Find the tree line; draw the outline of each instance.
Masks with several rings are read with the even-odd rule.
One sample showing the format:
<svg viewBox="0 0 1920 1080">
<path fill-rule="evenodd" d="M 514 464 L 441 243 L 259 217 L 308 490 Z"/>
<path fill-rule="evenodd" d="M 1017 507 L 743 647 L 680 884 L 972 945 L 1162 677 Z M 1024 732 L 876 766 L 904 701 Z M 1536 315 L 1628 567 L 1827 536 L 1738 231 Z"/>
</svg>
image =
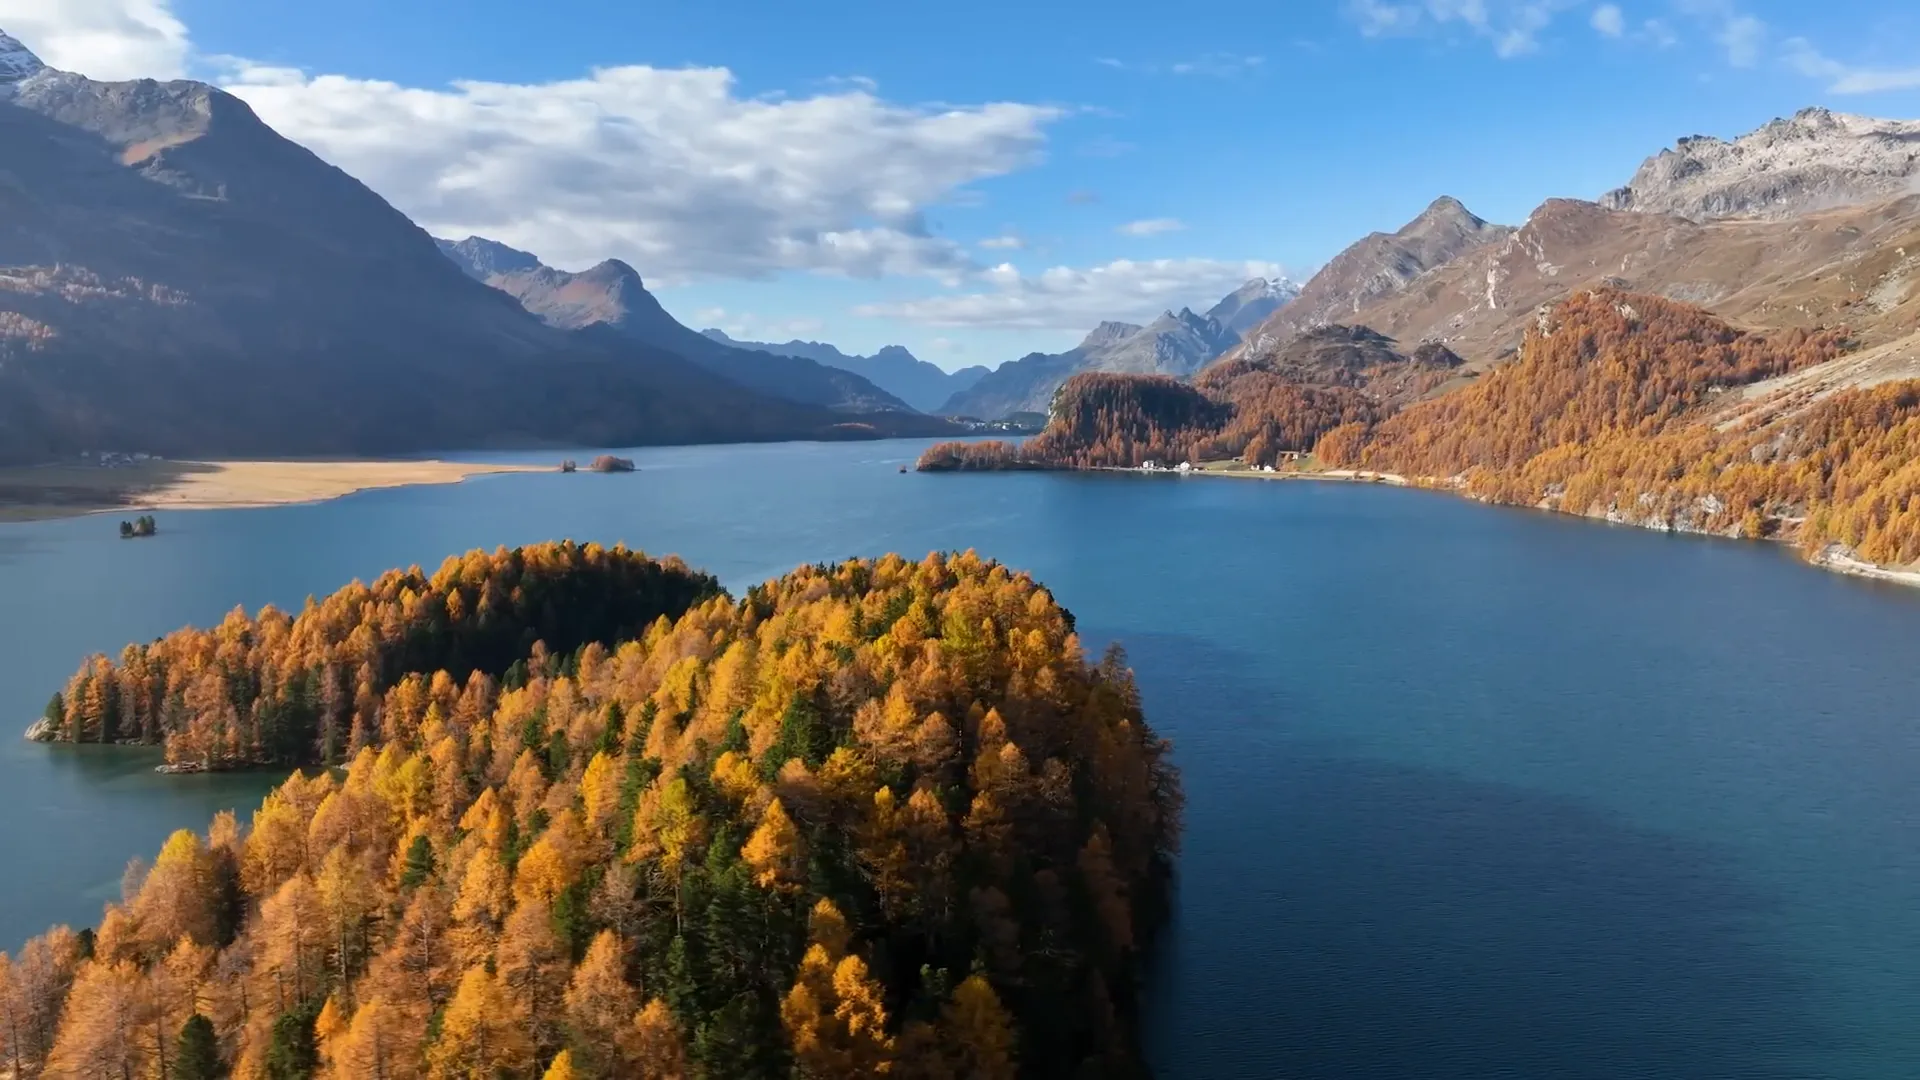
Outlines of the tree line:
<svg viewBox="0 0 1920 1080">
<path fill-rule="evenodd" d="M 809 566 L 731 599 L 699 575 L 629 553 L 557 546 L 456 559 L 419 589 L 412 573 L 381 578 L 414 597 L 452 597 L 469 561 L 519 583 L 488 610 L 511 611 L 518 591 L 576 598 L 610 580 L 644 583 L 645 603 L 608 600 L 602 615 L 623 629 L 647 607 L 681 606 L 603 642 L 576 628 L 565 650 L 532 645 L 498 681 L 483 664 L 395 670 L 345 768 L 295 773 L 242 822 L 222 813 L 206 833 L 177 832 L 148 866 L 135 864 L 95 930 L 54 929 L 0 962 L 0 1069 L 26 1077 L 461 1078 L 714 1078 L 888 1076 L 942 1080 L 1142 1074 L 1135 1038 L 1138 956 L 1162 916 L 1182 807 L 1179 783 L 1117 651 L 1088 663 L 1068 612 L 1032 579 L 970 554 Z M 374 634 L 358 585 L 312 607 L 308 627 L 365 639 Z M 233 633 L 208 661 L 264 673 Z M 399 665 L 454 651 L 397 651 Z M 263 679 L 248 704 L 279 691 Z"/>
<path fill-rule="evenodd" d="M 675 618 L 719 589 L 718 581 L 672 560 L 660 563 L 624 549 L 561 543 L 453 557 L 430 577 L 417 567 L 387 572 L 370 585 L 355 582 L 320 601 L 309 600 L 296 616 L 269 606 L 252 617 L 237 608 L 213 629 L 182 629 L 152 643 L 127 645 L 116 662 L 101 654 L 88 658 L 46 708 L 50 735 L 57 741 L 164 744 L 170 764 L 207 769 L 340 763 L 363 747 L 388 742 L 388 727 L 419 720 L 406 688 L 426 673 L 460 684 L 476 671 L 498 679 L 520 679 L 533 646 L 569 653 L 591 640 L 605 644 L 638 634 L 659 618 Z M 485 699 L 466 702 L 469 713 L 486 707 Z"/>
</svg>

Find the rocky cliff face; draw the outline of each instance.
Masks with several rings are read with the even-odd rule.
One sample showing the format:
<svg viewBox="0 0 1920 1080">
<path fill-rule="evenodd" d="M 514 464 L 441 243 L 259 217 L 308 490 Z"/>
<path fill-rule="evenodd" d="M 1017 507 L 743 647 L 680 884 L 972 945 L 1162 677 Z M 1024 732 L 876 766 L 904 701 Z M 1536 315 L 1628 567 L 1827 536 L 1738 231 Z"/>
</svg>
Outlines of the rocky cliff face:
<svg viewBox="0 0 1920 1080">
<path fill-rule="evenodd" d="M 1815 108 L 1776 121 L 1731 141 L 1703 136 L 1688 137 L 1644 162 L 1629 184 L 1602 197 L 1601 204 L 1613 209 L 1672 214 L 1695 220 L 1740 216 L 1778 219 L 1821 210 L 1865 204 L 1920 191 L 1920 121 L 1880 120 Z"/>
</svg>

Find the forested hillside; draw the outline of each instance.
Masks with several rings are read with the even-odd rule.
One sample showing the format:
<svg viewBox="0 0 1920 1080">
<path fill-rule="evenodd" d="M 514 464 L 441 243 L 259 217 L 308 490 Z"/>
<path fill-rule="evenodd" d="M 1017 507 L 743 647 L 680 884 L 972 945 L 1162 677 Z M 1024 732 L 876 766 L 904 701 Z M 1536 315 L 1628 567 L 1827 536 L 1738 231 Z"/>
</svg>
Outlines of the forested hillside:
<svg viewBox="0 0 1920 1080">
<path fill-rule="evenodd" d="M 1035 581 L 969 554 L 811 566 L 730 599 L 702 576 L 628 552 L 561 545 L 450 560 L 432 579 L 393 573 L 370 591 L 353 586 L 296 618 L 231 619 L 189 660 L 222 673 L 225 692 L 178 699 L 178 733 L 209 729 L 203 711 L 253 713 L 296 673 L 355 655 L 384 678 L 344 769 L 293 775 L 243 823 L 224 813 L 205 835 L 177 832 L 149 867 L 135 866 L 95 931 L 52 930 L 0 963 L 0 1067 L 19 1077 L 465 1078 L 1122 1077 L 1141 1073 L 1134 1042 L 1136 957 L 1159 916 L 1178 834 L 1179 785 L 1117 653 L 1089 666 L 1068 613 Z M 529 633 L 554 634 L 567 648 L 529 647 L 500 682 L 487 670 Z"/>
<path fill-rule="evenodd" d="M 173 766 L 198 769 L 334 764 L 419 726 L 429 697 L 461 684 L 470 692 L 461 704 L 470 718 L 485 713 L 489 699 L 471 675 L 519 682 L 534 647 L 567 654 L 592 641 L 606 646 L 639 635 L 658 618 L 676 619 L 692 605 L 719 592 L 718 581 L 673 562 L 659 563 L 621 551 L 565 544 L 467 554 L 429 577 L 416 568 L 384 574 L 369 587 L 355 582 L 294 616 L 267 606 L 254 618 L 237 608 L 214 630 L 183 629 L 149 644 L 128 645 L 115 664 L 103 655 L 88 659 L 49 706 L 43 737 L 56 741 L 164 743 Z"/>
<path fill-rule="evenodd" d="M 1356 423 L 1327 434 L 1315 454 L 1329 464 L 1387 470 L 1456 485 L 1479 497 L 1674 528 L 1798 540 L 1811 554 L 1837 543 L 1870 562 L 1900 566 L 1920 561 L 1920 381 L 1901 381 L 1838 391 L 1812 401 L 1794 392 L 1741 395 L 1744 386 L 1834 360 L 1845 343 L 1841 331 L 1743 332 L 1695 307 L 1651 297 L 1600 289 L 1574 296 L 1529 335 L 1519 360 L 1461 391 L 1409 408 L 1371 428 Z"/>
<path fill-rule="evenodd" d="M 1364 328 L 1334 326 L 1319 328 L 1257 359 L 1228 359 L 1205 369 L 1189 384 L 1165 377 L 1084 372 L 1063 383 L 1054 400 L 1049 425 L 1040 435 L 1016 447 L 996 442 L 944 443 L 929 450 L 920 461 L 923 470 L 1134 467 L 1153 460 L 1164 465 L 1235 458 L 1260 466 L 1309 450 L 1323 434 L 1343 424 L 1372 422 L 1451 377 L 1461 360 L 1442 346 L 1425 344 L 1406 355 L 1391 340 Z"/>
</svg>

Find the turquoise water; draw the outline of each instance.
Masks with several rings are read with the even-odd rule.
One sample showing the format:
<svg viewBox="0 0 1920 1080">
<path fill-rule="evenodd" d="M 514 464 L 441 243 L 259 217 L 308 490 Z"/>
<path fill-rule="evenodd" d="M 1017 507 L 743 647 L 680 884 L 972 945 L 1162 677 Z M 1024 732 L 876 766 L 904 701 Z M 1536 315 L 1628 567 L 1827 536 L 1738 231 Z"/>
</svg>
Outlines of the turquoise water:
<svg viewBox="0 0 1920 1080">
<path fill-rule="evenodd" d="M 1039 575 L 1075 613 L 1086 636 L 1127 646 L 1155 725 L 1175 740 L 1190 802 L 1178 914 L 1155 959 L 1149 1045 L 1164 1077 L 1914 1077 L 1920 1067 L 1920 593 L 1809 570 L 1769 547 L 1651 534 L 1415 492 L 1346 485 L 1120 476 L 899 474 L 921 443 L 642 449 L 635 475 L 516 474 L 270 510 L 161 514 L 159 538 L 129 545 L 101 518 L 0 527 L 0 719 L 24 726 L 86 653 L 217 618 L 237 603 L 294 605 L 357 577 L 475 547 L 570 537 L 680 554 L 738 589 L 807 561 L 968 546 Z M 255 798 L 272 777 L 158 778 L 139 752 L 53 750 L 0 739 L 0 940 L 10 944 L 54 921 L 93 922 L 130 855 L 152 853 L 167 831 Z"/>
</svg>

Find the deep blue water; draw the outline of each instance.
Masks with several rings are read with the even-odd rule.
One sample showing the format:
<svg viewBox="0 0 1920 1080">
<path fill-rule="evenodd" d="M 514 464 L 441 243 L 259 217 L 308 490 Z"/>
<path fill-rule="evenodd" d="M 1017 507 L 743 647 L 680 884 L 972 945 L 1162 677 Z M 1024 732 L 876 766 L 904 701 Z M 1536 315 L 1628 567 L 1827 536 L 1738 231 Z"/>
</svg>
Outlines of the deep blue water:
<svg viewBox="0 0 1920 1080">
<path fill-rule="evenodd" d="M 1652 534 L 1416 492 L 1350 485 L 1119 476 L 899 474 L 921 443 L 643 449 L 631 476 L 509 475 L 271 510 L 162 514 L 158 539 L 123 544 L 103 517 L 0 527 L 0 721 L 26 723 L 86 653 L 217 618 L 235 604 L 292 606 L 354 578 L 472 548 L 570 537 L 680 554 L 738 589 L 808 561 L 968 546 L 1039 575 L 1076 614 L 1087 638 L 1128 647 L 1152 721 L 1175 742 L 1189 800 L 1178 915 L 1156 958 L 1148 1041 L 1166 1077 L 1908 1078 L 1920 1072 L 1920 593 L 1810 570 L 1770 547 Z M 166 832 L 257 796 L 270 777 L 157 778 L 139 753 L 49 749 L 0 738 L 0 942 L 11 944 L 53 921 L 92 922 L 129 856 L 152 853 Z"/>
</svg>

